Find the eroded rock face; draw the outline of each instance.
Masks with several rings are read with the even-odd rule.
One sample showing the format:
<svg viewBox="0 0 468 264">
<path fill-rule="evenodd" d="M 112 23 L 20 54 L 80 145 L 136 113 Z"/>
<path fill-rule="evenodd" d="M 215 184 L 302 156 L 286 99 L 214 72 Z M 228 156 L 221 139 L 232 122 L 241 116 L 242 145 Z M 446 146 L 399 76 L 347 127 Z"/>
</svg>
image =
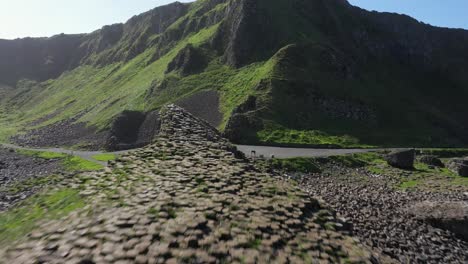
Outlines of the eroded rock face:
<svg viewBox="0 0 468 264">
<path fill-rule="evenodd" d="M 413 149 L 411 150 L 395 151 L 387 155 L 385 158 L 387 160 L 388 164 L 394 167 L 404 169 L 413 169 L 414 167 L 415 155 L 415 150 Z"/>
<path fill-rule="evenodd" d="M 189 44 L 177 54 L 177 55 L 169 64 L 166 73 L 174 71 L 180 71 L 181 74 L 185 76 L 201 72 L 204 70 L 207 65 L 207 60 L 204 56 L 202 51 L 196 48 Z"/>
<path fill-rule="evenodd" d="M 228 139 L 235 143 L 240 143 L 247 142 L 250 138 L 252 133 L 259 130 L 263 129 L 263 121 L 259 117 L 254 114 L 257 109 L 257 98 L 253 96 L 249 96 L 244 103 L 235 108 L 231 116 L 228 121 L 225 129 L 223 135 Z"/>
<path fill-rule="evenodd" d="M 219 92 L 215 91 L 202 91 L 189 96 L 179 100 L 174 103 L 195 116 L 201 118 L 209 123 L 214 127 L 218 127 L 222 123 L 223 115 L 220 111 L 220 96 Z"/>
<path fill-rule="evenodd" d="M 28 38 L 12 40 L 0 40 L 0 82 L 14 86 L 18 80 L 25 79 L 40 81 L 59 77 L 63 72 L 74 69 L 82 64 L 94 64 L 105 65 L 118 61 L 127 61 L 133 58 L 148 48 L 148 38 L 153 35 L 162 33 L 179 18 L 187 13 L 189 5 L 177 2 L 172 4 L 161 6 L 140 15 L 134 17 L 124 24 L 118 24 L 107 26 L 88 34 L 78 34 L 70 35 L 62 34 L 47 38 Z M 173 41 L 168 36 L 165 41 Z"/>
<path fill-rule="evenodd" d="M 59 174 L 63 170 L 61 167 L 61 161 L 56 159 L 42 159 L 24 155 L 16 152 L 12 149 L 6 149 L 0 146 L 0 213 L 10 208 L 19 202 L 37 193 L 43 186 L 37 182 L 33 184 L 29 183 L 39 179 L 54 174 Z"/>
<path fill-rule="evenodd" d="M 468 177 L 468 158 L 463 158 L 465 159 L 452 159 L 449 163 L 448 168 L 452 171 L 463 177 Z"/>
<path fill-rule="evenodd" d="M 408 211 L 409 213 L 414 215 L 418 218 L 427 222 L 435 227 L 451 231 L 463 240 L 468 241 L 468 202 L 464 201 L 465 202 L 449 202 L 441 203 L 427 202 L 419 203 L 411 207 Z"/>
</svg>

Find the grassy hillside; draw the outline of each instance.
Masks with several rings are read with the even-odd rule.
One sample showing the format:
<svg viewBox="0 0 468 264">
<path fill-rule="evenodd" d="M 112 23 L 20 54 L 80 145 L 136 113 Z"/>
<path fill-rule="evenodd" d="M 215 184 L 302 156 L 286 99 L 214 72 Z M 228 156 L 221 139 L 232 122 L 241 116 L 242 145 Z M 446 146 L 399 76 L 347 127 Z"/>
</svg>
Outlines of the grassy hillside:
<svg viewBox="0 0 468 264">
<path fill-rule="evenodd" d="M 351 6 L 343 1 L 301 0 L 285 1 L 200 0 L 190 4 L 175 4 L 155 9 L 133 18 L 124 24 L 109 26 L 81 37 L 79 52 L 82 56 L 77 66 L 65 69 L 59 76 L 46 80 L 19 80 L 14 90 L 0 88 L 0 141 L 29 129 L 42 127 L 79 115 L 78 122 L 83 122 L 100 130 L 107 130 L 116 116 L 125 110 L 150 111 L 203 90 L 214 90 L 220 93 L 220 109 L 224 117 L 219 128 L 240 135 L 239 142 L 259 144 L 358 147 L 377 146 L 460 146 L 468 144 L 465 100 L 468 96 L 468 80 L 460 69 L 465 66 L 466 46 L 458 44 L 455 40 L 468 44 L 468 32 L 434 28 L 407 17 L 395 15 L 370 13 Z M 254 98 L 255 105 L 246 107 L 249 98 Z M 423 34 L 431 41 L 421 41 Z M 0 68 L 0 84 L 3 73 Z"/>
</svg>

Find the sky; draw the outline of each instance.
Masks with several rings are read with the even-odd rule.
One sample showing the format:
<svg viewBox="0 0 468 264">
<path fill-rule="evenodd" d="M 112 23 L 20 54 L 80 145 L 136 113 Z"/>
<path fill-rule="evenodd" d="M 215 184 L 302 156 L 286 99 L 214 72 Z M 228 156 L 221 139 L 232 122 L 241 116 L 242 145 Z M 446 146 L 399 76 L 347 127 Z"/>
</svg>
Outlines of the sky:
<svg viewBox="0 0 468 264">
<path fill-rule="evenodd" d="M 124 22 L 133 16 L 149 10 L 157 6 L 167 4 L 176 0 L 0 0 L 0 39 L 12 39 L 20 37 L 37 37 L 50 36 L 62 33 L 88 33 L 100 28 L 105 25 Z M 468 0 L 348 0 L 354 5 L 370 10 L 393 12 L 406 14 L 426 23 L 437 26 L 468 29 Z M 178 0 L 182 2 L 191 2 L 191 0 Z"/>
<path fill-rule="evenodd" d="M 468 0 L 347 0 L 352 4 L 368 10 L 373 10 L 383 12 L 390 12 L 404 14 L 408 15 L 422 22 L 436 26 L 454 28 L 461 28 L 468 29 Z"/>
</svg>

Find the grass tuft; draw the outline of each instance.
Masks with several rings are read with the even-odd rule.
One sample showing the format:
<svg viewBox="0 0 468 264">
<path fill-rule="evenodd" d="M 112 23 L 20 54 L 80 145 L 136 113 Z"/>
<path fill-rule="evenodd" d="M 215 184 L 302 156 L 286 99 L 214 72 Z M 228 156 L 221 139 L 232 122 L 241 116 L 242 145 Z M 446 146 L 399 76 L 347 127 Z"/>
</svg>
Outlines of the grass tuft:
<svg viewBox="0 0 468 264">
<path fill-rule="evenodd" d="M 57 219 L 68 214 L 69 213 L 85 206 L 85 203 L 77 190 L 67 189 L 63 189 L 54 192 L 35 195 L 22 202 L 18 207 L 0 214 L 0 245 L 6 245 L 25 236 L 25 235 L 33 230 L 41 221 L 49 219 Z"/>
<path fill-rule="evenodd" d="M 117 157 L 117 155 L 108 153 L 102 153 L 104 154 L 100 154 L 92 156 L 92 158 L 98 161 L 102 161 L 105 162 L 115 160 Z"/>
</svg>

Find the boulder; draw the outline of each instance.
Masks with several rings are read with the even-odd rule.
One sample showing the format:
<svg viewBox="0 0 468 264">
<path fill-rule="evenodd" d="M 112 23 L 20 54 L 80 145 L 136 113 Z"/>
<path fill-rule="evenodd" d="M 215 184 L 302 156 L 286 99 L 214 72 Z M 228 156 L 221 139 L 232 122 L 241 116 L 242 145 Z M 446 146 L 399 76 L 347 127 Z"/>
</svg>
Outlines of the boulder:
<svg viewBox="0 0 468 264">
<path fill-rule="evenodd" d="M 450 231 L 462 240 L 468 241 L 468 202 L 464 201 L 450 202 L 431 202 L 428 201 L 424 202 L 418 203 L 408 209 L 408 212 L 416 217 L 417 219 L 422 220 L 435 227 L 438 228 Z"/>
<path fill-rule="evenodd" d="M 468 177 L 468 158 L 460 159 L 462 158 L 451 159 L 448 165 L 448 168 L 452 171 L 456 173 L 460 176 L 464 177 Z"/>
<path fill-rule="evenodd" d="M 442 168 L 445 167 L 445 166 L 441 160 L 436 156 L 432 155 L 423 155 L 425 156 L 421 156 L 419 160 L 420 160 L 420 162 L 428 165 Z"/>
<path fill-rule="evenodd" d="M 413 169 L 414 167 L 414 163 L 416 151 L 413 149 L 409 150 L 402 150 L 394 151 L 387 155 L 385 158 L 388 164 L 394 167 L 404 169 Z"/>
</svg>

